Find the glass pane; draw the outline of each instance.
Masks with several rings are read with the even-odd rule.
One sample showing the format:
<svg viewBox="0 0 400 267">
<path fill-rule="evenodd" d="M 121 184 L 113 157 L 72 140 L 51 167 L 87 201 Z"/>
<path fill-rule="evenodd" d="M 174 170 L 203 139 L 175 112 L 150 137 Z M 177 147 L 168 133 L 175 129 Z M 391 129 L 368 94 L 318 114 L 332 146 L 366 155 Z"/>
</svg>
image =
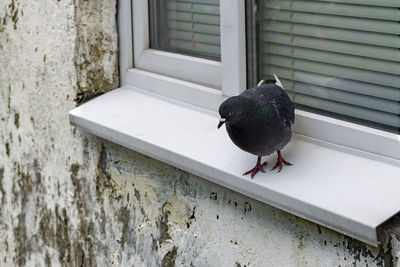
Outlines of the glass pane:
<svg viewBox="0 0 400 267">
<path fill-rule="evenodd" d="M 400 1 L 383 4 L 380 0 L 370 0 L 366 5 L 361 1 L 355 5 L 340 1 L 310 0 L 254 0 L 247 3 L 248 55 L 248 76 L 249 86 L 254 86 L 261 78 L 269 78 L 274 72 L 281 80 L 285 89 L 298 108 L 393 132 L 400 134 Z"/>
<path fill-rule="evenodd" d="M 220 13 L 219 0 L 149 0 L 150 20 L 150 47 L 154 49 L 183 54 L 215 60 L 220 60 Z"/>
</svg>

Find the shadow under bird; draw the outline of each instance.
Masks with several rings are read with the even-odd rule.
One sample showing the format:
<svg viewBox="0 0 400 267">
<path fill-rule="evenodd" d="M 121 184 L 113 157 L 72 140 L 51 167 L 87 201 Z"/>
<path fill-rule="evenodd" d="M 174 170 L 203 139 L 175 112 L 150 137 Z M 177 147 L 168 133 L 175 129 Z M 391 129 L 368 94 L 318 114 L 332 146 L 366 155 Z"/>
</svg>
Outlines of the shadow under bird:
<svg viewBox="0 0 400 267">
<path fill-rule="evenodd" d="M 294 112 L 294 105 L 284 90 L 282 85 L 277 76 L 273 73 L 274 79 L 264 80 L 260 81 L 258 85 L 245 91 L 239 95 L 231 97 L 224 101 L 219 107 L 220 121 L 218 125 L 218 130 L 224 123 L 231 141 L 241 149 L 254 155 L 258 156 L 256 166 L 243 174 L 244 175 L 251 174 L 251 179 L 259 172 L 265 172 L 263 167 L 268 163 L 261 163 L 262 156 L 269 155 L 277 151 L 278 156 L 277 161 L 271 171 L 277 168 L 279 173 L 282 169 L 283 164 L 288 165 L 292 165 L 283 158 L 280 150 L 288 144 L 292 136 L 291 127 L 294 122 L 295 117 Z"/>
</svg>

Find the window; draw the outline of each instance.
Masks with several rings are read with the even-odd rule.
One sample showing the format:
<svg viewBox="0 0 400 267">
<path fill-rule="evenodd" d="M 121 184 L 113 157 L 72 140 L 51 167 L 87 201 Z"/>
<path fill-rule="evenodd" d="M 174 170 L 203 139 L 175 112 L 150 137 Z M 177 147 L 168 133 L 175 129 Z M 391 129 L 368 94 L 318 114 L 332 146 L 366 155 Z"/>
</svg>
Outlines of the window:
<svg viewBox="0 0 400 267">
<path fill-rule="evenodd" d="M 141 86 L 145 83 L 147 88 L 160 94 L 171 97 L 215 111 L 225 96 L 237 95 L 246 88 L 245 33 L 245 10 L 243 1 L 232 1 L 228 0 L 154 1 L 141 0 L 133 2 L 133 12 L 134 70 L 128 72 L 126 76 L 134 85 Z M 148 16 L 159 12 L 164 13 L 155 19 Z M 213 52 L 204 49 L 204 45 L 211 46 L 213 42 Z M 220 34 L 220 45 L 216 44 Z M 152 80 L 150 88 L 148 79 Z M 204 42 L 199 42 L 200 38 Z M 154 74 L 163 75 L 163 77 Z"/>
<path fill-rule="evenodd" d="M 189 0 L 185 1 L 169 0 L 165 1 L 151 0 L 149 2 L 150 42 L 150 48 L 166 51 L 190 55 L 220 61 L 220 11 L 219 0 Z"/>
<path fill-rule="evenodd" d="M 251 41 L 257 46 L 253 55 L 258 79 L 277 72 L 286 90 L 298 108 L 393 132 L 400 133 L 400 22 L 399 1 L 381 1 L 377 0 L 363 1 L 289 0 L 257 0 L 253 7 L 252 18 L 257 29 L 255 36 Z"/>
<path fill-rule="evenodd" d="M 130 84 L 188 103 L 215 111 L 226 97 L 239 94 L 248 86 L 252 86 L 272 72 L 281 77 L 285 87 L 297 106 L 295 132 L 318 139 L 339 144 L 390 157 L 400 158 L 392 145 L 398 141 L 398 135 L 387 132 L 398 132 L 400 123 L 399 62 L 399 36 L 395 34 L 399 28 L 392 25 L 398 24 L 396 15 L 398 3 L 393 1 L 383 3 L 373 0 L 366 3 L 354 0 L 349 4 L 342 1 L 274 0 L 231 1 L 227 0 L 186 0 L 150 1 L 133 1 L 133 15 L 134 69 L 127 70 L 126 77 Z M 212 52 L 205 55 L 199 40 L 217 40 L 218 3 L 219 7 L 220 43 L 220 59 Z M 378 131 L 360 126 L 360 124 L 377 127 L 386 131 Z"/>
</svg>

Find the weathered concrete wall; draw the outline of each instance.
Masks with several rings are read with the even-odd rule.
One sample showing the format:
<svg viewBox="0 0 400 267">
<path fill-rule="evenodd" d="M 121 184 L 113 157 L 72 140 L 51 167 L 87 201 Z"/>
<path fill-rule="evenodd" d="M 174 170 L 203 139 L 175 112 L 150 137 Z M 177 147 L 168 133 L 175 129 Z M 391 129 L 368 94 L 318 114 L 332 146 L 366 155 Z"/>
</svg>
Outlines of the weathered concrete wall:
<svg viewBox="0 0 400 267">
<path fill-rule="evenodd" d="M 398 264 L 400 244 L 395 233 L 388 236 L 388 243 L 380 248 L 372 248 L 352 239 L 278 210 L 167 165 L 86 134 L 70 125 L 67 114 L 70 109 L 96 95 L 116 87 L 118 83 L 116 12 L 115 1 L 51 0 L 36 1 L 24 0 L 0 0 L 0 265 L 57 266 L 108 266 L 112 265 L 135 266 L 337 266 L 386 266 Z"/>
</svg>

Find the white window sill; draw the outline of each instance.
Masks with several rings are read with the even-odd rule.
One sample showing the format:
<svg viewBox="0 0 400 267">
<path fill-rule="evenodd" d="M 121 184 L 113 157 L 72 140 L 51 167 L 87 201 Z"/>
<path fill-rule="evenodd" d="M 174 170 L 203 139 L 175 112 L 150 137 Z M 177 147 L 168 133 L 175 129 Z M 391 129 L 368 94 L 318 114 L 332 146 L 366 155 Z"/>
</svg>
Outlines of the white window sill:
<svg viewBox="0 0 400 267">
<path fill-rule="evenodd" d="M 71 122 L 91 133 L 179 168 L 273 206 L 373 245 L 378 246 L 377 228 L 391 217 L 400 211 L 400 161 L 320 141 L 296 134 L 283 152 L 284 157 L 295 165 L 285 168 L 279 174 L 275 171 L 257 174 L 252 181 L 249 176 L 242 176 L 243 172 L 253 167 L 256 161 L 256 156 L 243 152 L 232 143 L 223 127 L 217 131 L 218 115 L 187 104 L 180 103 L 167 98 L 156 96 L 133 87 L 122 87 L 99 97 L 70 111 Z M 269 169 L 275 163 L 276 154 L 264 157 L 269 163 Z"/>
</svg>

